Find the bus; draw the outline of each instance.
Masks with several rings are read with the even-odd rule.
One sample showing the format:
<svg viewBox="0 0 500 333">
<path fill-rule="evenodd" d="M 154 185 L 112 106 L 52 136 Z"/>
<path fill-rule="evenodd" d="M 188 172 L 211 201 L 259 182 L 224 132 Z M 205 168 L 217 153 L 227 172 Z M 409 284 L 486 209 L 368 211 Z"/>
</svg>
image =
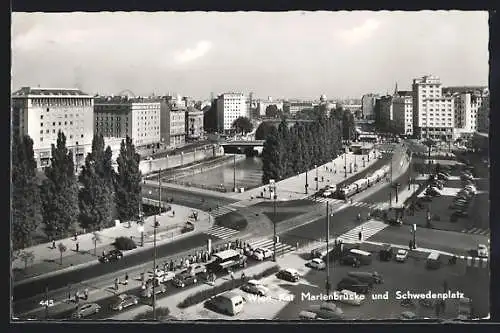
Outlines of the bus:
<svg viewBox="0 0 500 333">
<path fill-rule="evenodd" d="M 361 142 L 378 143 L 379 139 L 377 134 L 371 134 L 363 133 L 358 136 L 358 141 Z"/>
<path fill-rule="evenodd" d="M 230 249 L 217 253 L 213 255 L 214 260 L 207 264 L 207 271 L 212 272 L 216 272 L 227 271 L 234 268 L 240 268 L 246 266 L 246 257 L 236 250 Z"/>
</svg>

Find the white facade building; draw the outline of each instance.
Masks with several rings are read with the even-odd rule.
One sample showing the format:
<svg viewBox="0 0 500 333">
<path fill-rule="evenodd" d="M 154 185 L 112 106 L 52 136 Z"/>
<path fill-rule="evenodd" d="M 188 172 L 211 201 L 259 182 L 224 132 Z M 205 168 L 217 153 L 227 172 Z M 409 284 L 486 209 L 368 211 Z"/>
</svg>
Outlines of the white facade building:
<svg viewBox="0 0 500 333">
<path fill-rule="evenodd" d="M 73 153 L 75 160 L 75 167 L 81 166 L 87 153 L 91 151 L 91 145 L 94 134 L 93 126 L 94 118 L 94 97 L 83 92 L 78 89 L 58 88 L 42 88 L 24 87 L 12 94 L 12 122 L 14 135 L 28 135 L 32 138 L 35 157 L 38 167 L 44 167 L 50 165 L 51 145 L 56 144 L 58 132 L 62 131 L 66 137 L 66 145 Z"/>
<path fill-rule="evenodd" d="M 395 131 L 400 134 L 405 135 L 413 135 L 413 98 L 411 94 L 400 94 L 393 98 L 393 121 Z"/>
<path fill-rule="evenodd" d="M 436 76 L 428 75 L 413 80 L 412 88 L 413 98 L 413 127 L 414 133 L 419 139 L 430 138 L 440 140 L 445 135 L 449 141 L 454 137 L 454 125 L 455 121 L 454 102 L 453 97 L 443 97 L 442 92 L 442 85 L 440 79 Z"/>
<path fill-rule="evenodd" d="M 133 144 L 137 147 L 141 147 L 160 143 L 160 114 L 161 104 L 159 98 L 129 98 L 125 96 L 108 97 L 97 98 L 95 104 L 95 131 L 102 134 L 106 138 L 119 138 L 123 139 L 127 136 L 131 137 Z"/>
<path fill-rule="evenodd" d="M 247 101 L 247 97 L 242 93 L 224 93 L 219 96 L 217 100 L 217 128 L 220 130 L 228 131 L 232 129 L 233 122 L 240 117 L 250 117 L 249 112 Z"/>
<path fill-rule="evenodd" d="M 481 108 L 483 99 L 482 97 L 472 93 L 460 93 L 454 95 L 455 113 L 455 138 L 462 137 L 472 137 L 473 133 L 477 131 L 478 127 L 478 117 L 479 109 Z"/>
</svg>

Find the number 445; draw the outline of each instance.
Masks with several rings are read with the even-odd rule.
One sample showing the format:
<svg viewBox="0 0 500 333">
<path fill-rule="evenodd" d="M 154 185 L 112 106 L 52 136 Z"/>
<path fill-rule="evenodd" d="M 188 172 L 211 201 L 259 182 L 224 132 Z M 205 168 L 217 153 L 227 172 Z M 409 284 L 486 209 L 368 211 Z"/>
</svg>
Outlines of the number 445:
<svg viewBox="0 0 500 333">
<path fill-rule="evenodd" d="M 51 307 L 54 306 L 54 301 L 52 300 L 41 300 L 40 303 L 41 306 Z"/>
</svg>

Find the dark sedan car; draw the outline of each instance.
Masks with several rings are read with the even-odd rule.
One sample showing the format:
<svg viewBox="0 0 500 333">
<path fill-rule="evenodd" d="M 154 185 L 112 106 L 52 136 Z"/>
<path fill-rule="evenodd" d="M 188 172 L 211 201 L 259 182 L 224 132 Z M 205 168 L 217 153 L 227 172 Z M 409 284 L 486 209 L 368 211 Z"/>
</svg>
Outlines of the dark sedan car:
<svg viewBox="0 0 500 333">
<path fill-rule="evenodd" d="M 177 275 L 176 275 L 172 281 L 173 285 L 180 288 L 184 288 L 186 286 L 191 285 L 197 283 L 197 277 L 193 275 L 186 271 L 185 271 L 181 273 Z"/>
<path fill-rule="evenodd" d="M 125 308 L 138 304 L 139 300 L 137 296 L 125 294 L 120 294 L 122 295 L 119 295 L 117 300 L 115 304 L 111 308 L 116 311 L 120 311 L 124 309 Z"/>
<path fill-rule="evenodd" d="M 99 257 L 99 261 L 103 263 L 109 263 L 107 262 L 117 261 L 123 258 L 123 253 L 119 250 L 111 250 L 111 251 Z"/>
<path fill-rule="evenodd" d="M 340 264 L 342 265 L 346 265 L 354 267 L 360 267 L 360 260 L 355 257 L 351 255 L 347 255 L 340 258 Z"/>
</svg>

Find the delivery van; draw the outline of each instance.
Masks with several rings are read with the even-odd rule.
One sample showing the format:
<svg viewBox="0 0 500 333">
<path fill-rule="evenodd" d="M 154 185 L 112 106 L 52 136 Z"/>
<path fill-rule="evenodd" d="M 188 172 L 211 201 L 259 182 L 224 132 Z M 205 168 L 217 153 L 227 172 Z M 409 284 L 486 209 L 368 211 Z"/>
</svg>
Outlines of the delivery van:
<svg viewBox="0 0 500 333">
<path fill-rule="evenodd" d="M 430 253 L 427 259 L 426 265 L 428 269 L 436 269 L 440 267 L 441 265 L 440 255 L 438 252 L 434 252 L 434 251 Z"/>
<path fill-rule="evenodd" d="M 220 295 L 214 297 L 207 302 L 207 306 L 219 312 L 234 316 L 241 312 L 243 310 L 244 302 L 243 297 L 235 292 L 230 291 Z"/>
</svg>

